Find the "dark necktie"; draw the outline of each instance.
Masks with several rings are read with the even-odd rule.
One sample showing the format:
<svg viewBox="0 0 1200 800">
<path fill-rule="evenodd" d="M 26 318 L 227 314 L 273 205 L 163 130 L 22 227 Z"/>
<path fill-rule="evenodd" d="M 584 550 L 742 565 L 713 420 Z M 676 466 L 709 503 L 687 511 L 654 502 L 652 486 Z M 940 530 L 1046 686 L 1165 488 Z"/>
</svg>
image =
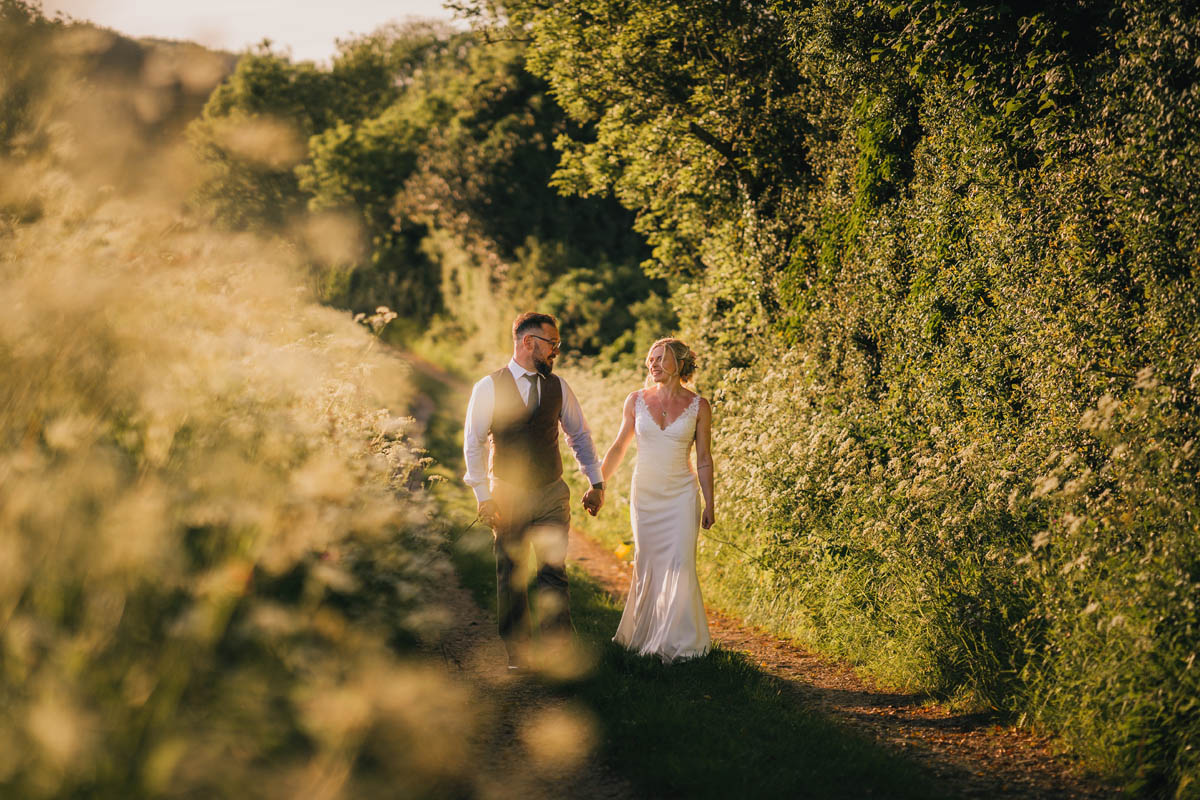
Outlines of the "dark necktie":
<svg viewBox="0 0 1200 800">
<path fill-rule="evenodd" d="M 530 384 L 527 407 L 531 411 L 536 411 L 540 402 L 539 382 L 537 374 L 527 374 L 525 377 L 529 380 Z"/>
</svg>

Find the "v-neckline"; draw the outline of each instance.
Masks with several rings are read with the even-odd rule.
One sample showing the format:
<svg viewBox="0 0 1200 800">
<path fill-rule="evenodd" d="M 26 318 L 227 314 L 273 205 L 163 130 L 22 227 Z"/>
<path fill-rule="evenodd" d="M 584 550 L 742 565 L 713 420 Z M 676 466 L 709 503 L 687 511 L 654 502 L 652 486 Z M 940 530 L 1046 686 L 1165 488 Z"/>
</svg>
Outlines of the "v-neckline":
<svg viewBox="0 0 1200 800">
<path fill-rule="evenodd" d="M 665 432 L 688 413 L 695 402 L 699 395 L 694 394 L 692 399 L 684 409 L 672 420 L 664 426 L 660 426 L 650 410 L 643 391 L 640 395 L 641 401 L 653 423 L 661 432 Z"/>
</svg>

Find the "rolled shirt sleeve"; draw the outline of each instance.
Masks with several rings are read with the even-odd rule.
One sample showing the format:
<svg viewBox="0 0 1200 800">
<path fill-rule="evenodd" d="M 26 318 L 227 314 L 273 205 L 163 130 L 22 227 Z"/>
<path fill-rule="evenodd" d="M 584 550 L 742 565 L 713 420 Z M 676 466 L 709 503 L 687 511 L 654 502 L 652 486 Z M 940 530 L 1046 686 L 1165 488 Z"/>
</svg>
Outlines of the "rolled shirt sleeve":
<svg viewBox="0 0 1200 800">
<path fill-rule="evenodd" d="M 473 387 L 467 410 L 464 428 L 464 457 L 466 468 L 464 482 L 472 488 L 479 503 L 489 500 L 491 496 L 489 481 L 489 434 L 493 418 L 495 401 L 495 390 L 491 376 L 486 376 L 477 382 Z"/>
<path fill-rule="evenodd" d="M 580 469 L 593 485 L 603 482 L 601 467 L 589 429 L 585 420 L 578 400 L 562 376 L 556 376 L 560 382 L 562 393 L 562 408 L 560 412 L 560 423 Z"/>
</svg>

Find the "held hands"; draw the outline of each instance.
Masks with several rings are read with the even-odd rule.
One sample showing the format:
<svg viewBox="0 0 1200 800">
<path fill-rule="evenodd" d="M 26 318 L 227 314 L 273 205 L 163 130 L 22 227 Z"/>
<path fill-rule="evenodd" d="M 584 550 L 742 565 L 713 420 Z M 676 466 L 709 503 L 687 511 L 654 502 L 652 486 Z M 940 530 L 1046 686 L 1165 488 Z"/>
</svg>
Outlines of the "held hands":
<svg viewBox="0 0 1200 800">
<path fill-rule="evenodd" d="M 478 503 L 477 513 L 481 521 L 494 530 L 500 525 L 501 517 L 498 504 L 492 498 Z"/>
<path fill-rule="evenodd" d="M 583 507 L 590 515 L 595 516 L 597 515 L 604 502 L 604 490 L 592 487 L 582 496 L 582 503 Z"/>
<path fill-rule="evenodd" d="M 705 530 L 711 529 L 715 521 L 715 512 L 711 505 L 706 505 L 702 513 L 701 523 L 701 527 Z"/>
</svg>

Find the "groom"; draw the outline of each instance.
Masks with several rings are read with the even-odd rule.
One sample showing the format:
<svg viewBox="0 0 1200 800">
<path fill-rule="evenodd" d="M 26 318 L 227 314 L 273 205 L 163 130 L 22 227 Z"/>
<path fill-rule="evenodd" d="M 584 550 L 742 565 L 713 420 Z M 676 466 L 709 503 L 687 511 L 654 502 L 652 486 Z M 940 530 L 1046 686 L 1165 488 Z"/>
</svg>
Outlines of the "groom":
<svg viewBox="0 0 1200 800">
<path fill-rule="evenodd" d="M 571 626 L 565 565 L 569 523 L 569 489 L 562 479 L 563 467 L 558 445 L 560 425 L 578 463 L 592 485 L 582 499 L 584 508 L 594 516 L 604 503 L 604 488 L 599 461 L 578 401 L 564 380 L 551 372 L 561 346 L 556 318 L 546 314 L 527 312 L 517 317 L 512 326 L 513 354 L 507 365 L 478 381 L 473 388 L 467 412 L 464 435 L 465 481 L 476 493 L 479 517 L 493 529 L 497 576 L 497 605 L 499 632 L 506 645 L 510 671 L 528 667 L 528 649 L 535 626 L 544 637 L 540 645 L 561 644 L 570 636 Z M 529 551 L 535 556 L 537 624 L 531 621 Z M 491 454 L 490 482 L 488 466 L 489 438 Z"/>
</svg>

